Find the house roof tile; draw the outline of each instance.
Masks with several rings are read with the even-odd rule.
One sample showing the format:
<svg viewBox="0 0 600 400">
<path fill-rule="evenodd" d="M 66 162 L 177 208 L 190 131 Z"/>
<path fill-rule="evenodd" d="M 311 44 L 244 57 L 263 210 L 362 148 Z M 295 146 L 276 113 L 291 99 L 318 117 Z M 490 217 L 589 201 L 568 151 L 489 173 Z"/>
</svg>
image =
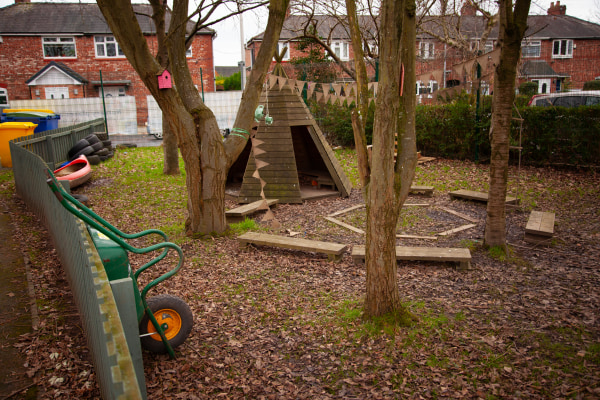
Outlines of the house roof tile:
<svg viewBox="0 0 600 400">
<path fill-rule="evenodd" d="M 18 3 L 0 9 L 0 35 L 19 35 L 68 34 L 72 35 L 101 34 L 112 33 L 96 3 Z M 154 34 L 156 30 L 150 16 L 152 12 L 150 4 L 132 4 L 137 15 L 137 19 L 144 34 Z M 199 34 L 214 34 L 214 30 L 206 28 L 200 31 Z M 167 27 L 170 18 L 167 14 Z"/>
</svg>

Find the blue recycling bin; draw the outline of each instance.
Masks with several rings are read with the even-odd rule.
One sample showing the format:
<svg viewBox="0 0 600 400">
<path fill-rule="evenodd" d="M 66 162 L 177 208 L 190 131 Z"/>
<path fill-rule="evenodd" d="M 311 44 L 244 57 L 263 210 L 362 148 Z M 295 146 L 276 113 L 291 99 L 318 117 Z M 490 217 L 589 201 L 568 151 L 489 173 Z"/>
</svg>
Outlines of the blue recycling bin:
<svg viewBox="0 0 600 400">
<path fill-rule="evenodd" d="M 61 117 L 57 114 L 39 111 L 20 111 L 16 112 L 3 113 L 0 117 L 0 123 L 11 122 L 31 122 L 37 124 L 34 133 L 41 132 L 58 128 L 58 121 Z"/>
</svg>

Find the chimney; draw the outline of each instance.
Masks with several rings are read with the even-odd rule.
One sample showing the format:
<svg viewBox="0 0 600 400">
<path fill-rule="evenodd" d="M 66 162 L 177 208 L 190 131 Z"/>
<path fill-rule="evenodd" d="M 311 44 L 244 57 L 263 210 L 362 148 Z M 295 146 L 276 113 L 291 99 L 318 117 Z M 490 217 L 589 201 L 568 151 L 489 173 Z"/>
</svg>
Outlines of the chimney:
<svg viewBox="0 0 600 400">
<path fill-rule="evenodd" d="M 473 4 L 470 0 L 467 0 L 461 8 L 460 12 L 462 16 L 475 16 L 477 11 L 476 7 Z"/>
<path fill-rule="evenodd" d="M 566 5 L 560 5 L 560 1 L 556 1 L 556 5 L 554 2 L 551 2 L 550 6 L 547 11 L 548 16 L 549 15 L 566 15 Z"/>
</svg>

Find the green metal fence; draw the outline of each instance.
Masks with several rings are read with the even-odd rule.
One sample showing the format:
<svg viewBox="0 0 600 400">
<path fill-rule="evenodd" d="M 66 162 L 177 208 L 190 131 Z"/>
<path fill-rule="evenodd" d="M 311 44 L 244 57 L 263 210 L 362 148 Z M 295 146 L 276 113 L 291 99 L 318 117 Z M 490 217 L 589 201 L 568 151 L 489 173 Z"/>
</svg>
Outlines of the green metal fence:
<svg viewBox="0 0 600 400">
<path fill-rule="evenodd" d="M 9 143 L 17 193 L 47 226 L 68 279 L 82 319 L 87 340 L 92 356 L 100 389 L 103 399 L 146 399 L 146 392 L 137 320 L 132 323 L 127 316 L 133 313 L 135 319 L 135 309 L 131 282 L 119 286 L 132 289 L 130 294 L 117 289 L 113 294 L 113 287 L 120 287 L 114 282 L 109 282 L 102 263 L 84 224 L 61 206 L 46 183 L 46 167 L 54 168 L 54 164 L 66 159 L 66 153 L 72 144 L 105 125 L 100 119 L 89 123 L 45 132 L 45 135 L 31 136 L 15 139 Z"/>
</svg>

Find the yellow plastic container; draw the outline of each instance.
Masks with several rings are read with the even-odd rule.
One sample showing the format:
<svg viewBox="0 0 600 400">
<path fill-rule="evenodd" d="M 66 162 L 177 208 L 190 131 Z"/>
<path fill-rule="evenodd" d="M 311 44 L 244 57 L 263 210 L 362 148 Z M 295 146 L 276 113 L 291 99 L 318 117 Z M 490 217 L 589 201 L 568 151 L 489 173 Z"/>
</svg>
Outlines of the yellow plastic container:
<svg viewBox="0 0 600 400">
<path fill-rule="evenodd" d="M 2 112 L 6 114 L 17 112 L 43 112 L 51 114 L 54 114 L 54 111 L 46 109 L 4 109 Z"/>
<path fill-rule="evenodd" d="M 37 125 L 31 122 L 6 122 L 4 123 L 0 123 L 0 162 L 3 167 L 12 167 L 12 160 L 10 150 L 9 141 L 16 138 L 32 135 Z"/>
</svg>

